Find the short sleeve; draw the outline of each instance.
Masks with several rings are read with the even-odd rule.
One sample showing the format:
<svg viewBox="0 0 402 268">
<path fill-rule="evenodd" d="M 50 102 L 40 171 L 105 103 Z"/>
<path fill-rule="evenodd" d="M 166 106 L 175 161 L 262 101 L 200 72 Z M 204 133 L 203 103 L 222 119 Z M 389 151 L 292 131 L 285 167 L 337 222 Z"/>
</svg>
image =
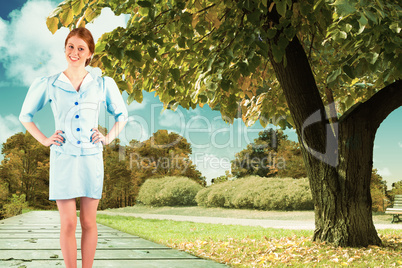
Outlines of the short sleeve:
<svg viewBox="0 0 402 268">
<path fill-rule="evenodd" d="M 107 111 L 114 116 L 116 122 L 128 121 L 128 114 L 125 102 L 124 101 L 119 89 L 117 85 L 113 79 L 109 77 L 103 77 L 104 81 L 106 97 L 106 101 Z"/>
<path fill-rule="evenodd" d="M 44 77 L 38 78 L 34 81 L 30 87 L 26 96 L 18 119 L 22 122 L 32 122 L 34 114 L 43 108 L 50 100 L 48 94 L 47 86 L 48 78 Z"/>
</svg>

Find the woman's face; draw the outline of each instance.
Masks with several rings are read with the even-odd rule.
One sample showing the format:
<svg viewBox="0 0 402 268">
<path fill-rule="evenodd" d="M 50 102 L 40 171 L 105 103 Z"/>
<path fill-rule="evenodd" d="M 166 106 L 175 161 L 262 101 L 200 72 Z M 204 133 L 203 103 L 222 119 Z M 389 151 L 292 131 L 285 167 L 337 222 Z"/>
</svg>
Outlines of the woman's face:
<svg viewBox="0 0 402 268">
<path fill-rule="evenodd" d="M 90 51 L 86 42 L 77 36 L 73 36 L 68 39 L 67 44 L 65 50 L 65 54 L 68 64 L 77 67 L 83 65 L 85 68 L 85 63 L 87 59 L 89 59 L 92 55 Z"/>
</svg>

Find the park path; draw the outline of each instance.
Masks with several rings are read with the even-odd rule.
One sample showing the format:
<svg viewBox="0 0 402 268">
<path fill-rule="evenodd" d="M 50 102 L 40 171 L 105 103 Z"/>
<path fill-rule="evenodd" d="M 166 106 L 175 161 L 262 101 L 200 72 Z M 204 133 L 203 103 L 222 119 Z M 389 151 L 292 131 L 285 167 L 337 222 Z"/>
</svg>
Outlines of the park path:
<svg viewBox="0 0 402 268">
<path fill-rule="evenodd" d="M 59 232 L 60 228 L 59 213 L 56 211 L 34 211 L 0 221 L 0 267 L 48 268 L 55 267 L 65 267 L 59 245 Z M 98 224 L 98 229 L 99 237 L 97 250 L 93 267 L 133 267 L 162 268 L 166 267 L 179 268 L 191 267 L 194 268 L 209 268 L 228 267 L 212 261 L 199 258 L 190 254 L 167 247 L 102 225 Z M 77 244 L 79 248 L 81 231 L 78 222 L 77 231 Z M 80 258 L 80 252 L 77 257 Z"/>
<path fill-rule="evenodd" d="M 233 225 L 254 226 L 260 226 L 266 228 L 295 229 L 293 230 L 314 230 L 315 226 L 314 219 L 298 220 L 293 220 L 290 218 L 286 220 L 253 219 L 236 218 L 218 217 L 192 216 L 173 215 L 155 214 L 133 213 L 129 213 L 109 211 L 98 211 L 98 214 L 129 216 L 147 219 L 171 220 L 178 221 L 186 221 L 202 223 L 221 224 Z M 402 224 L 393 224 L 375 223 L 376 229 L 402 229 Z"/>
</svg>

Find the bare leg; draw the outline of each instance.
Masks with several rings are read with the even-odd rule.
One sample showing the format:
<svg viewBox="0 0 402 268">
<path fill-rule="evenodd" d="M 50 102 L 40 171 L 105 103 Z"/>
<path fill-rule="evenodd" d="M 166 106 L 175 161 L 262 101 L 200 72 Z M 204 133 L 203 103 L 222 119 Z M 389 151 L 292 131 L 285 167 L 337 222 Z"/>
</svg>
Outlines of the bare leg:
<svg viewBox="0 0 402 268">
<path fill-rule="evenodd" d="M 86 197 L 81 197 L 80 210 L 80 219 L 82 231 L 81 244 L 82 264 L 82 268 L 91 268 L 93 264 L 97 244 L 98 236 L 96 220 L 96 216 L 99 199 L 94 199 Z"/>
<path fill-rule="evenodd" d="M 75 199 L 70 199 L 66 200 L 56 200 L 60 215 L 61 226 L 60 235 L 60 244 L 65 264 L 67 268 L 77 268 L 77 244 L 75 234 L 77 222 L 76 207 L 76 203 Z"/>
</svg>

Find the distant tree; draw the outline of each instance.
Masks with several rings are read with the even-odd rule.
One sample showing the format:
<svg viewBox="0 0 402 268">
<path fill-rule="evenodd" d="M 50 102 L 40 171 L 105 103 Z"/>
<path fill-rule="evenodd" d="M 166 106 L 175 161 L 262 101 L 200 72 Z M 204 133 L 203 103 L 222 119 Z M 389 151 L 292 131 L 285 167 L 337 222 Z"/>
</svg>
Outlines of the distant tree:
<svg viewBox="0 0 402 268">
<path fill-rule="evenodd" d="M 128 161 L 119 156 L 124 150 L 121 153 L 120 140 L 116 139 L 109 145 L 104 147 L 103 155 L 104 167 L 104 181 L 102 197 L 100 201 L 100 207 L 101 209 L 122 207 L 134 205 L 136 196 L 135 187 L 135 183 L 131 176 L 131 172 L 128 165 Z M 98 126 L 99 131 L 105 135 L 107 133 L 107 129 L 101 126 Z"/>
<path fill-rule="evenodd" d="M 3 183 L 0 175 L 0 221 L 3 217 L 4 219 L 4 212 L 3 210 L 4 206 L 6 203 L 8 195 L 9 195 L 8 188 L 7 184 L 4 181 Z"/>
<path fill-rule="evenodd" d="M 205 179 L 189 158 L 192 152 L 191 146 L 185 138 L 174 132 L 168 133 L 168 130 L 158 130 L 147 140 L 141 143 L 136 143 L 134 148 L 129 148 L 130 165 L 134 168 L 138 169 L 138 173 L 143 173 L 144 180 L 150 177 L 177 176 L 184 176 L 194 180 L 202 185 L 206 184 Z"/>
<path fill-rule="evenodd" d="M 8 186 L 8 191 L 9 195 L 14 194 L 20 195 L 24 194 L 27 202 L 32 206 L 39 208 L 46 208 L 53 207 L 51 202 L 48 200 L 49 182 L 49 155 L 50 151 L 48 147 L 43 146 L 39 143 L 27 132 L 25 133 L 18 133 L 8 138 L 2 147 L 2 154 L 5 156 L 0 167 L 1 178 Z"/>
<path fill-rule="evenodd" d="M 247 145 L 247 148 L 236 154 L 235 158 L 232 162 L 232 174 L 238 178 L 250 175 L 257 175 L 263 177 L 271 177 L 275 176 L 282 177 L 289 177 L 298 178 L 307 176 L 300 148 L 298 143 L 288 140 L 287 136 L 280 130 L 267 129 L 259 133 L 259 137 L 255 139 L 253 143 Z"/>
<path fill-rule="evenodd" d="M 390 195 L 392 198 L 393 199 L 395 195 L 402 195 L 402 180 L 397 182 L 396 182 L 392 184 L 392 188 L 393 187 L 391 191 L 390 190 Z"/>
<path fill-rule="evenodd" d="M 229 180 L 233 178 L 233 175 L 227 170 L 226 170 L 224 175 L 214 178 L 211 180 L 211 184 L 215 184 L 228 181 Z"/>
<path fill-rule="evenodd" d="M 389 204 L 389 200 L 387 196 L 386 197 L 387 188 L 386 183 L 383 179 L 378 173 L 377 169 L 373 169 L 372 174 L 370 187 L 372 202 L 372 207 L 373 211 L 377 212 L 381 212 L 385 211 L 385 209 Z"/>
<path fill-rule="evenodd" d="M 19 195 L 15 194 L 12 194 L 8 201 L 3 207 L 2 211 L 0 213 L 6 218 L 12 217 L 17 215 L 22 214 L 22 210 L 28 206 L 28 203 L 24 200 L 26 200 L 26 196 L 23 194 Z"/>
<path fill-rule="evenodd" d="M 190 159 L 191 147 L 189 143 L 181 136 L 175 133 L 169 133 L 165 130 L 159 130 L 151 136 L 148 140 L 141 142 L 133 140 L 126 146 L 121 146 L 120 142 L 117 138 L 110 146 L 105 147 L 104 152 L 104 159 L 105 173 L 103 197 L 100 203 L 101 208 L 121 207 L 134 205 L 141 185 L 149 178 L 155 178 L 167 176 L 185 176 L 193 180 L 202 185 L 206 184 L 205 179 L 197 169 Z M 104 133 L 108 131 L 99 125 L 100 132 Z"/>
</svg>

